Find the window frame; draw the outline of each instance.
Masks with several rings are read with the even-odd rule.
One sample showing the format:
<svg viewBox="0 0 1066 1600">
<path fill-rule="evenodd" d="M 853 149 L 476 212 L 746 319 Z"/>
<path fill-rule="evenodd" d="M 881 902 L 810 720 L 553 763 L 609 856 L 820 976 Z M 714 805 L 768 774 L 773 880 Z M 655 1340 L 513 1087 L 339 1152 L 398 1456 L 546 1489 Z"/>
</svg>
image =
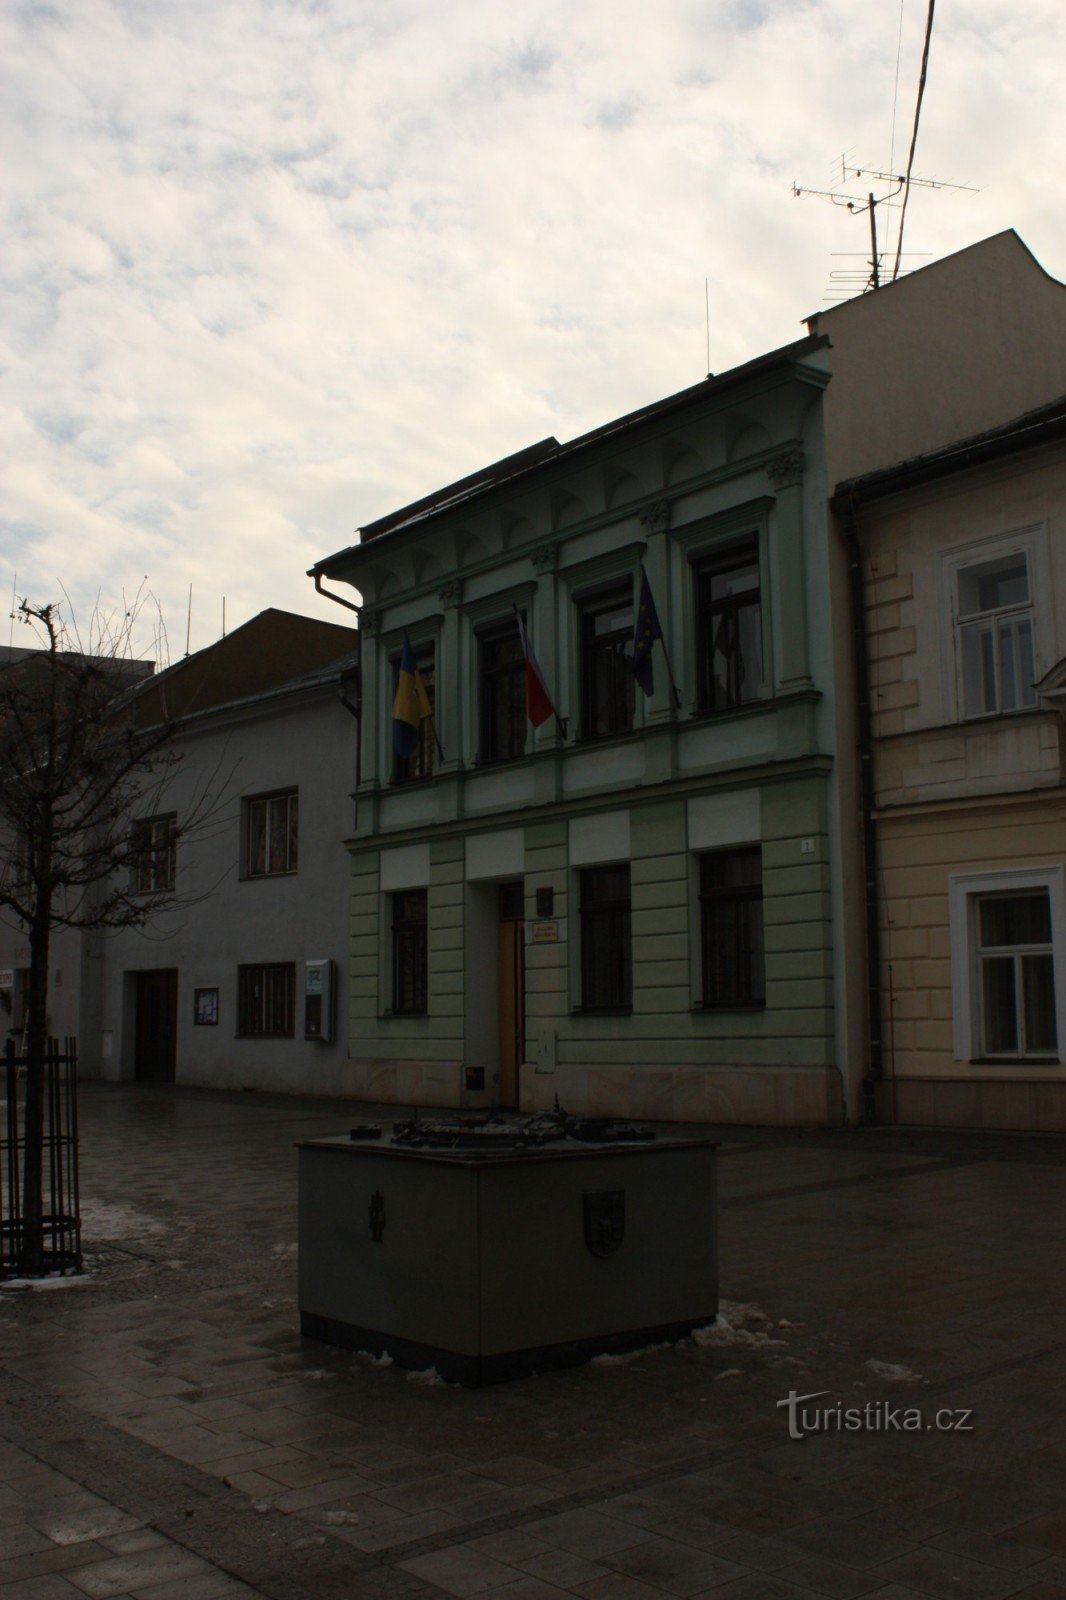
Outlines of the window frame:
<svg viewBox="0 0 1066 1600">
<path fill-rule="evenodd" d="M 703 1011 L 761 1011 L 766 1009 L 766 953 L 764 907 L 764 871 L 762 846 L 759 841 L 702 850 L 696 853 L 696 892 L 699 932 L 699 961 L 696 1009 Z M 731 908 L 736 943 L 733 958 L 735 981 L 731 992 L 712 996 L 715 940 L 715 912 L 728 916 Z M 710 864 L 731 857 L 758 861 L 757 881 L 734 884 L 708 884 Z M 739 982 L 741 966 L 748 965 L 750 982 Z M 754 907 L 758 908 L 757 933 L 749 926 Z M 740 924 L 749 921 L 746 950 Z"/>
<path fill-rule="evenodd" d="M 579 1003 L 577 1011 L 590 1014 L 628 1014 L 632 1012 L 633 989 L 632 924 L 632 886 L 631 863 L 627 860 L 586 865 L 576 868 L 579 935 L 578 966 Z M 622 873 L 626 876 L 626 896 L 596 901 L 589 893 L 596 879 L 606 879 L 607 875 Z M 598 989 L 597 961 L 606 962 L 607 985 L 603 991 Z M 620 943 L 625 955 L 619 969 L 613 969 L 610 962 L 615 949 Z"/>
<path fill-rule="evenodd" d="M 631 657 L 636 614 L 635 579 L 631 573 L 575 595 L 574 602 L 577 613 L 577 649 L 580 698 L 580 741 L 593 742 L 630 735 L 637 730 L 636 680 L 632 672 Z M 611 691 L 611 709 L 606 725 L 600 726 L 597 708 L 599 682 L 603 668 L 600 664 L 601 656 L 616 659 L 619 664 Z M 629 620 L 626 628 L 616 628 L 597 648 L 594 627 L 596 617 L 612 610 L 620 610 L 629 608 Z M 619 681 L 625 705 L 621 716 L 617 705 Z"/>
<path fill-rule="evenodd" d="M 953 1011 L 953 1059 L 971 1064 L 1025 1069 L 1061 1065 L 1066 1047 L 1066 890 L 1062 865 L 1011 869 L 972 874 L 954 874 L 949 877 L 949 917 Z M 979 906 L 983 900 L 1035 893 L 1042 890 L 1048 895 L 1051 924 L 1051 949 L 1055 1005 L 1056 1049 L 1052 1052 L 983 1054 L 983 995 L 980 970 Z"/>
<path fill-rule="evenodd" d="M 423 886 L 393 890 L 389 895 L 389 913 L 388 928 L 390 963 L 389 984 L 390 1003 L 387 1016 L 428 1016 L 428 889 Z M 414 979 L 410 1001 L 401 992 L 402 980 L 408 964 L 400 943 L 405 939 L 410 941 L 413 954 Z M 421 911 L 417 914 L 399 915 L 403 902 L 420 901 Z"/>
<path fill-rule="evenodd" d="M 177 812 L 167 812 L 139 819 L 133 823 L 131 846 L 131 893 L 138 895 L 170 894 L 176 888 Z M 162 873 L 158 870 L 162 861 Z"/>
<path fill-rule="evenodd" d="M 247 1039 L 295 1038 L 296 1005 L 296 962 L 243 963 L 238 965 L 237 998 L 237 1026 L 236 1037 Z M 259 1019 L 250 1019 L 253 1025 L 249 1025 L 248 1007 L 250 1003 L 262 1008 L 262 1020 L 269 1022 L 276 1020 L 269 1014 L 276 1011 L 278 1001 L 276 996 L 265 993 L 251 1001 L 246 989 L 255 981 L 254 975 L 259 975 L 259 981 L 267 984 L 279 975 L 287 985 L 287 993 L 282 993 L 278 1025 L 258 1027 L 253 1024 Z"/>
<path fill-rule="evenodd" d="M 1046 524 L 1035 524 L 940 552 L 942 642 L 941 657 L 942 692 L 946 718 L 961 723 L 1031 714 L 1040 710 L 1039 697 L 1034 693 L 1032 702 L 1007 709 L 967 709 L 962 642 L 964 627 L 978 624 L 983 618 L 1011 612 L 1016 616 L 1028 613 L 1030 620 L 1033 677 L 1036 684 L 1056 656 L 1052 610 L 1038 598 L 1053 593 Z M 1026 560 L 1030 600 L 986 613 L 961 613 L 960 580 L 969 569 L 985 566 L 1021 554 Z"/>
<path fill-rule="evenodd" d="M 530 725 L 527 712 L 526 664 L 517 623 L 513 618 L 499 620 L 477 629 L 474 636 L 477 659 L 479 765 L 493 765 L 522 758 L 528 751 Z M 489 681 L 493 684 L 510 684 L 503 699 L 514 719 L 509 740 L 500 740 L 497 718 L 500 707 L 496 695 L 487 693 Z M 487 664 L 486 651 L 511 642 L 517 646 L 517 654 L 512 661 L 501 664 Z"/>
<path fill-rule="evenodd" d="M 242 866 L 242 880 L 254 880 L 295 875 L 299 869 L 299 790 L 296 785 L 242 798 L 243 829 Z M 269 865 L 271 858 L 271 807 L 281 800 L 287 801 L 284 831 L 286 866 L 274 869 Z M 264 868 L 257 870 L 253 864 L 253 856 L 255 833 L 254 817 L 256 808 L 266 806 L 266 825 L 263 836 Z M 293 803 L 295 803 L 295 826 L 293 816 Z"/>
<path fill-rule="evenodd" d="M 742 710 L 763 700 L 766 692 L 766 653 L 763 542 L 756 526 L 691 555 L 695 658 L 696 712 L 700 715 L 718 715 Z M 739 633 L 739 612 L 753 609 L 756 613 L 758 630 L 758 675 L 753 694 L 719 701 L 715 699 L 713 665 L 716 648 L 716 633 L 730 614 Z M 752 566 L 756 572 L 755 600 L 705 601 L 705 593 L 712 579 L 733 570 Z"/>
</svg>

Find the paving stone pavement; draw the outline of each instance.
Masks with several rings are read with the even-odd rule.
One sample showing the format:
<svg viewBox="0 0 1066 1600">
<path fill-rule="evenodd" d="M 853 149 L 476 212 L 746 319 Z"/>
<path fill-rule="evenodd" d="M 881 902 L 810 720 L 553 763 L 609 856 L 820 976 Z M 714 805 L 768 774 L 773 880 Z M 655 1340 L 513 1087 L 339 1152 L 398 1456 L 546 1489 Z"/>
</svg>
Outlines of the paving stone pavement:
<svg viewBox="0 0 1066 1600">
<path fill-rule="evenodd" d="M 315 1101 L 138 1086 L 85 1085 L 81 1110 L 86 1278 L 51 1290 L 0 1292 L 0 1595 L 5 1600 L 221 1600 L 232 1595 L 288 1600 L 434 1595 L 510 1600 L 691 1600 L 789 1600 L 793 1597 L 1066 1600 L 1066 1174 L 1062 1141 L 880 1130 L 815 1133 L 720 1129 L 721 1275 L 728 1320 L 710 1337 L 473 1392 L 300 1339 L 295 1296 L 295 1142 L 389 1110 Z M 814 1432 L 791 1440 L 784 1397 L 826 1392 L 809 1406 L 867 1408 L 879 1430 Z M 888 1425 L 883 1406 L 921 1414 L 919 1432 Z M 950 1410 L 951 1428 L 928 1426 Z"/>
</svg>

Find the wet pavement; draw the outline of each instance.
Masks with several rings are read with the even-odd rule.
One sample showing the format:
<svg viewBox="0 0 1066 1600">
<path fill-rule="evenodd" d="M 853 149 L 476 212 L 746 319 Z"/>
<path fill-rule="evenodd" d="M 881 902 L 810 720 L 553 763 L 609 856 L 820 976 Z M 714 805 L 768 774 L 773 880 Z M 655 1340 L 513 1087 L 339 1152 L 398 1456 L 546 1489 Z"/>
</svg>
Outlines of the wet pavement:
<svg viewBox="0 0 1066 1600">
<path fill-rule="evenodd" d="M 500 1600 L 786 1599 L 790 1597 L 1066 1600 L 1066 1165 L 1062 1140 L 879 1130 L 812 1134 L 720 1129 L 722 1324 L 692 1341 L 473 1392 L 299 1338 L 296 1299 L 296 1139 L 332 1133 L 386 1109 L 253 1095 L 88 1084 L 82 1094 L 83 1204 L 89 1275 L 57 1289 L 0 1292 L 0 1593 L 4 1600 L 206 1600 L 239 1595 L 285 1600 L 440 1593 Z M 802 1439 L 789 1438 L 788 1393 L 819 1396 L 795 1407 Z"/>
</svg>

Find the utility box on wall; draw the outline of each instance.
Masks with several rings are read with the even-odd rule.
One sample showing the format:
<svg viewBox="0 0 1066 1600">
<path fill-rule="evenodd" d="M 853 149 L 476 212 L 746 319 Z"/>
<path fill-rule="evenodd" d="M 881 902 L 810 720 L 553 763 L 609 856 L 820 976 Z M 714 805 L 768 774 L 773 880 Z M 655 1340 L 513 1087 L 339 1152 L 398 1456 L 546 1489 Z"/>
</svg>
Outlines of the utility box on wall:
<svg viewBox="0 0 1066 1600">
<path fill-rule="evenodd" d="M 304 1007 L 304 1039 L 330 1043 L 334 1037 L 334 963 L 331 959 L 309 960 L 305 963 Z"/>
</svg>

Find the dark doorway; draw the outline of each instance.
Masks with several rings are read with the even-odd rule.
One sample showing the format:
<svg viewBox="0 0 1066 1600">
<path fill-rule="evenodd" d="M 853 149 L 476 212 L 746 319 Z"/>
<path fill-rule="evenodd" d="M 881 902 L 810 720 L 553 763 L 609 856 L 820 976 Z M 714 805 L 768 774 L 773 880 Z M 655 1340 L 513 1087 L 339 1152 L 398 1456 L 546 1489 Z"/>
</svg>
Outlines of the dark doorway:
<svg viewBox="0 0 1066 1600">
<path fill-rule="evenodd" d="M 135 1045 L 134 1074 L 136 1081 L 175 1082 L 177 1017 L 177 969 L 159 969 L 135 973 Z"/>
<path fill-rule="evenodd" d="M 521 880 L 499 886 L 499 987 L 500 1105 L 505 1108 L 517 1109 L 520 1105 L 519 1076 L 525 1045 L 524 960 L 524 885 Z"/>
</svg>

